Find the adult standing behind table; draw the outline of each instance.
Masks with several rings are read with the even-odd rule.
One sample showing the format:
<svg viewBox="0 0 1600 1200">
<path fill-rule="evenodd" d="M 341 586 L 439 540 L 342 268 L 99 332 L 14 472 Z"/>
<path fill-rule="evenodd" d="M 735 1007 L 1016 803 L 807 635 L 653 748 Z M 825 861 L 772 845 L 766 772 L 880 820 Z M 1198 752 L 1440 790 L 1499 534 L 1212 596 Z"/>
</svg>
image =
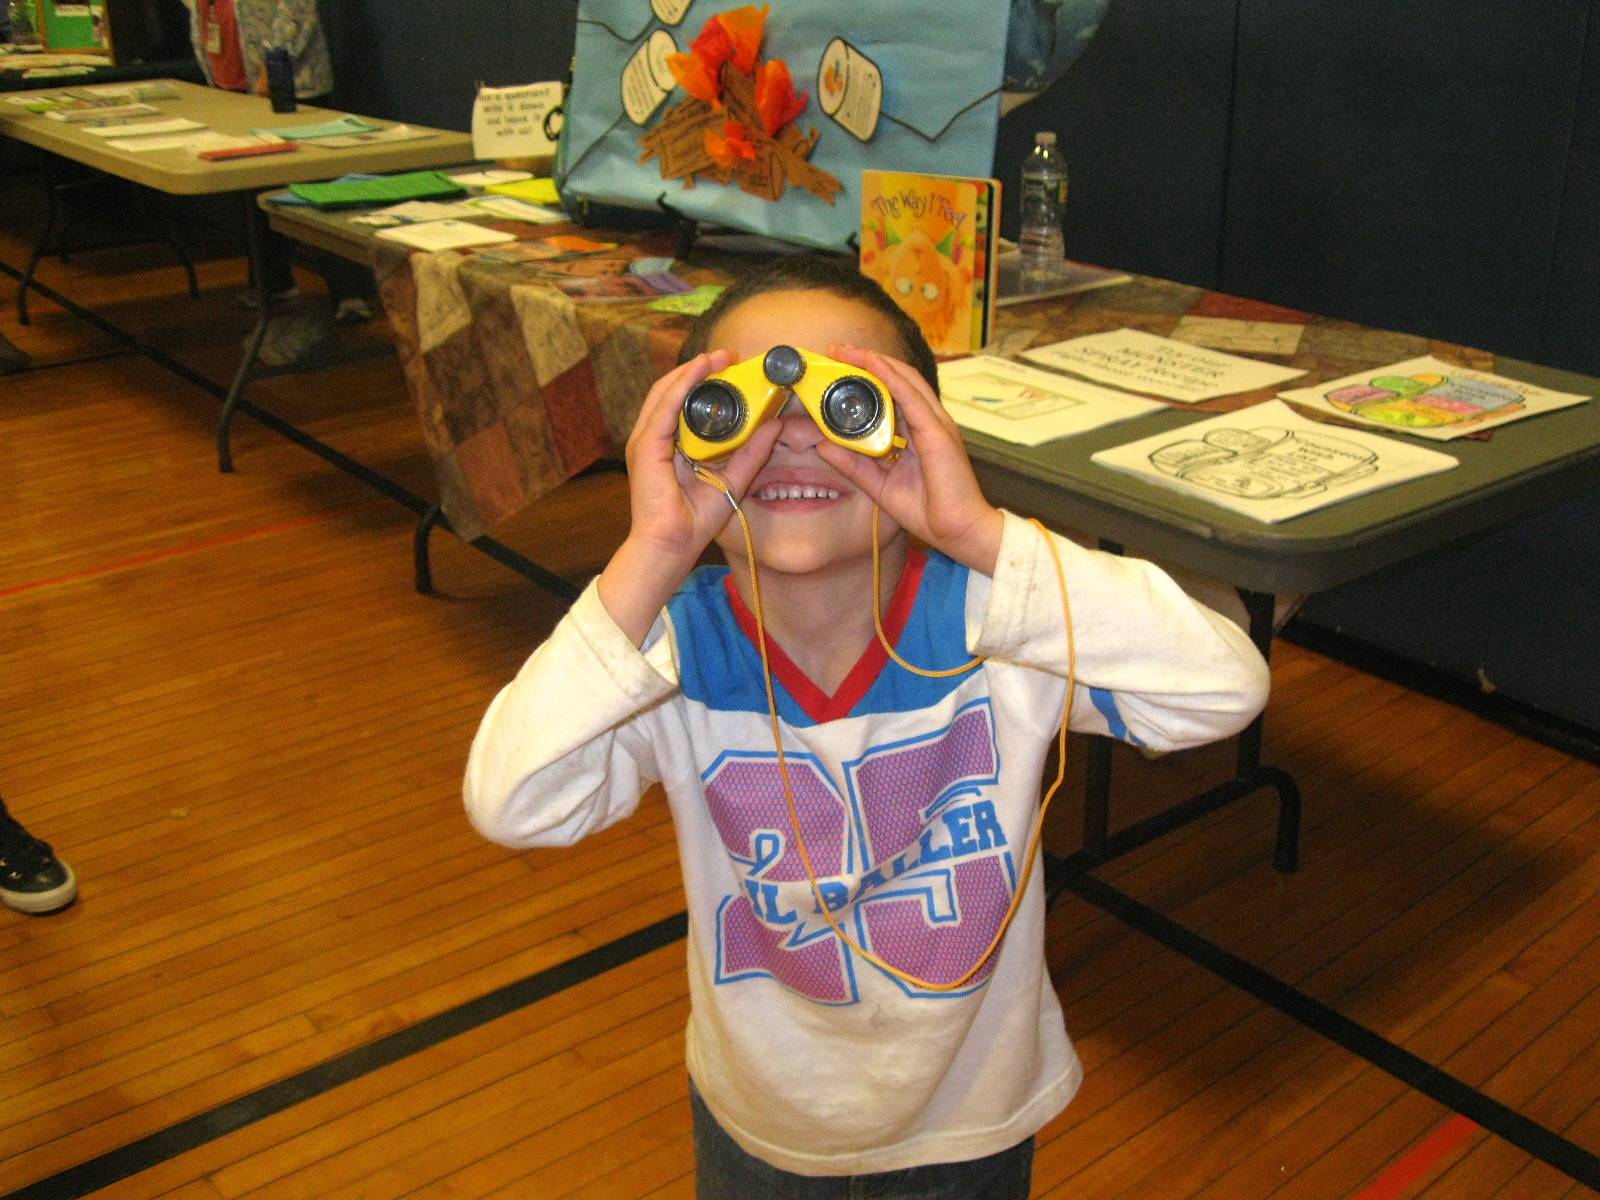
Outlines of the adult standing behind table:
<svg viewBox="0 0 1600 1200">
<path fill-rule="evenodd" d="M 266 95 L 268 91 L 265 57 L 268 48 L 285 48 L 293 64 L 296 97 L 311 103 L 324 104 L 333 86 L 332 68 L 316 0 L 184 0 L 190 9 L 190 34 L 196 57 L 209 83 L 222 89 Z M 330 262 L 319 266 L 336 308 L 313 303 L 274 317 L 260 347 L 259 359 L 268 366 L 284 366 L 307 358 L 324 343 L 334 320 L 363 320 L 372 314 L 363 294 L 369 287 L 367 276 L 346 264 Z M 263 245 L 263 265 L 267 286 L 275 300 L 290 299 L 297 294 L 291 267 L 292 245 L 287 239 L 269 232 Z"/>
<path fill-rule="evenodd" d="M 191 38 L 202 69 L 211 85 L 230 90 L 267 95 L 266 49 L 278 47 L 286 48 L 295 67 L 295 91 L 298 98 L 316 103 L 325 100 L 333 85 L 332 70 L 316 0 L 186 0 L 190 7 Z"/>
</svg>

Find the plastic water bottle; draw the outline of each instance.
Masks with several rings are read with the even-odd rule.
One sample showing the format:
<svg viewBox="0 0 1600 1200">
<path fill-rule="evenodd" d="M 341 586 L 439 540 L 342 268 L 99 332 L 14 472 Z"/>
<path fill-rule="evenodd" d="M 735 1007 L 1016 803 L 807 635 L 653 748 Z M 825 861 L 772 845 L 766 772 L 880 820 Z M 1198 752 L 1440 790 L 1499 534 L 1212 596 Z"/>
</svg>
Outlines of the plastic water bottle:
<svg viewBox="0 0 1600 1200">
<path fill-rule="evenodd" d="M 293 62 L 287 48 L 276 47 L 267 49 L 264 62 L 267 74 L 268 90 L 272 111 L 279 113 L 293 112 L 297 110 Z"/>
<path fill-rule="evenodd" d="M 1062 221 L 1068 188 L 1066 167 L 1053 132 L 1036 132 L 1035 146 L 1022 166 L 1020 199 L 1021 223 L 1019 242 L 1021 291 L 1027 293 L 1046 291 L 1063 276 L 1065 255 Z"/>
</svg>

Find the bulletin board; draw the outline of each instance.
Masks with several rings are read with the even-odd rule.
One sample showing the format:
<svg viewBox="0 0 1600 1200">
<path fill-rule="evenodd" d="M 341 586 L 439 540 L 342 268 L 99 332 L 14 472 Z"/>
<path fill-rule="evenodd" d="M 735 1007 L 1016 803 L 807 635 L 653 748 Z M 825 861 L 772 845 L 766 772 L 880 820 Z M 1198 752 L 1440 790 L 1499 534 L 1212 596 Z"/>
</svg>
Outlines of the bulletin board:
<svg viewBox="0 0 1600 1200">
<path fill-rule="evenodd" d="M 110 24 L 107 9 L 112 0 L 38 0 L 37 26 L 42 34 L 46 51 L 71 51 L 112 54 Z"/>
</svg>

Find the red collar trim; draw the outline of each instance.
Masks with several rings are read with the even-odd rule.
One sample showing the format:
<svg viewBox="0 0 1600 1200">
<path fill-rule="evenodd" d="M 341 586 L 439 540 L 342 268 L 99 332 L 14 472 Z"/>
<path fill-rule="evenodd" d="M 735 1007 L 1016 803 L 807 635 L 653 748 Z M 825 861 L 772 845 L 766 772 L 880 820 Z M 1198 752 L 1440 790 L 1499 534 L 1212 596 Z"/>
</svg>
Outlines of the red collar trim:
<svg viewBox="0 0 1600 1200">
<path fill-rule="evenodd" d="M 801 671 L 769 634 L 767 638 L 768 655 L 773 675 L 804 713 L 818 724 L 847 716 L 869 690 L 889 660 L 883 647 L 875 636 L 833 695 L 829 696 Z M 907 550 L 905 565 L 884 619 L 885 633 L 892 645 L 897 643 L 907 624 L 917 595 L 926 559 L 923 550 L 913 547 Z M 740 629 L 759 653 L 757 623 L 737 592 L 731 570 L 723 581 L 731 610 Z"/>
</svg>

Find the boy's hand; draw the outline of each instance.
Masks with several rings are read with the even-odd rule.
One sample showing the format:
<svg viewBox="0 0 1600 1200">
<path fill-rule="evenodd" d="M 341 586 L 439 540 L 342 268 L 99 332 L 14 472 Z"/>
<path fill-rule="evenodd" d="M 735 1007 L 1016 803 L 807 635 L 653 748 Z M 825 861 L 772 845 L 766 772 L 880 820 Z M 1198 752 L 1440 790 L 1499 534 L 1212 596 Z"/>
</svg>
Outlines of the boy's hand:
<svg viewBox="0 0 1600 1200">
<path fill-rule="evenodd" d="M 689 392 L 707 376 L 732 364 L 732 351 L 720 350 L 700 355 L 662 376 L 650 390 L 626 447 L 631 516 L 628 535 L 599 578 L 600 597 L 608 612 L 636 644 L 641 644 L 659 611 L 734 512 L 721 491 L 697 478 L 675 446 L 679 414 Z M 781 428 L 778 421 L 764 422 L 738 451 L 713 468 L 739 500 L 769 456 Z"/>
<path fill-rule="evenodd" d="M 889 386 L 900 428 L 909 445 L 896 458 L 879 460 L 848 450 L 828 440 L 819 444 L 817 454 L 849 481 L 873 498 L 890 517 L 914 536 L 973 569 L 992 576 L 998 557 L 1004 517 L 982 494 L 958 427 L 922 376 L 908 365 L 876 352 L 835 345 L 826 351 L 830 356 L 868 370 Z"/>
</svg>

